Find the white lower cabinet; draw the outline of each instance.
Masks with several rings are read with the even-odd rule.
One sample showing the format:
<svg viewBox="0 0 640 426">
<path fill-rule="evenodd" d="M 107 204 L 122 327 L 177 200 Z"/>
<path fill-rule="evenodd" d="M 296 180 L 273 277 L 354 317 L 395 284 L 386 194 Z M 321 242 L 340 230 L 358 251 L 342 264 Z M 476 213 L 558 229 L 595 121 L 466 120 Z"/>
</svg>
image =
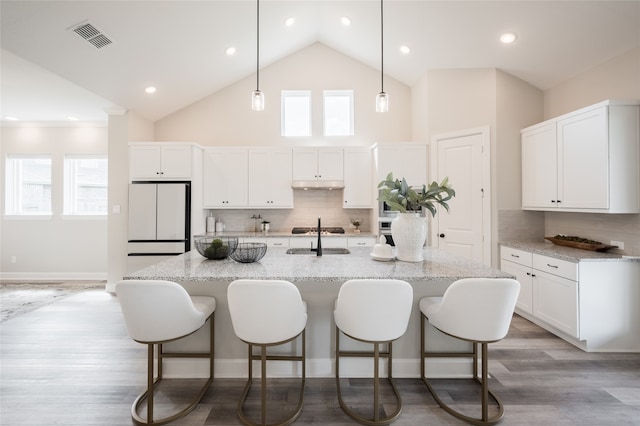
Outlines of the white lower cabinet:
<svg viewBox="0 0 640 426">
<path fill-rule="evenodd" d="M 514 275 L 522 285 L 515 312 L 586 351 L 602 351 L 623 352 L 640 350 L 640 289 L 637 284 L 640 279 L 640 262 L 623 260 L 618 258 L 604 259 L 588 259 L 572 262 L 528 251 L 501 246 L 501 270 Z"/>
<path fill-rule="evenodd" d="M 376 241 L 375 237 L 371 236 L 363 237 L 353 237 L 349 236 L 347 240 L 347 246 L 350 247 L 372 247 L 374 246 Z"/>
</svg>

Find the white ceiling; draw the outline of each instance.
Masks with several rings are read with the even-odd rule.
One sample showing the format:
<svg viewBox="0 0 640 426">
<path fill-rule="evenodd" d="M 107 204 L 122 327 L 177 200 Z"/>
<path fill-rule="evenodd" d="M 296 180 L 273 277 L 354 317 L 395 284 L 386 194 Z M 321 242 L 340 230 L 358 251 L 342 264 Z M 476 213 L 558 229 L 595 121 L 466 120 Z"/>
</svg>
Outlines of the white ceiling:
<svg viewBox="0 0 640 426">
<path fill-rule="evenodd" d="M 18 117 L 21 121 L 59 121 L 72 114 L 84 121 L 106 120 L 105 108 L 119 107 L 133 111 L 150 120 L 156 121 L 254 72 L 256 65 L 256 1 L 115 1 L 63 1 L 1 0 L 1 114 Z M 495 67 L 520 78 L 541 89 L 545 90 L 640 45 L 640 1 L 468 1 L 386 0 L 384 4 L 384 73 L 411 86 L 430 69 Z M 260 4 L 260 46 L 261 68 L 315 42 L 319 42 L 380 70 L 380 3 L 376 0 L 335 1 L 263 0 Z M 106 35 L 113 43 L 98 50 L 71 30 L 86 20 Z M 510 46 L 502 46 L 497 39 L 505 31 L 517 32 L 518 40 Z M 145 94 L 144 87 L 155 85 L 159 91 L 153 95 Z M 401 55 L 398 47 L 404 44 L 411 48 L 411 54 Z M 340 22 L 342 15 L 351 18 L 352 26 L 344 27 Z M 224 51 L 229 46 L 235 46 L 238 52 L 229 58 Z M 284 21 L 289 17 L 297 18 L 293 26 L 285 28 Z"/>
</svg>

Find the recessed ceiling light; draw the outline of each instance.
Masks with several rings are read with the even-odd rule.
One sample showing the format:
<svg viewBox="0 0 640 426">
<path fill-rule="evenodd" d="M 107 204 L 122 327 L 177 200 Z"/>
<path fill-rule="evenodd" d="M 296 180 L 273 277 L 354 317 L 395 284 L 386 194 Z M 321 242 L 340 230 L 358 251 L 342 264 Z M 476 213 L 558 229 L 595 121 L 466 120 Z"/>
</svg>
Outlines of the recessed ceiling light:
<svg viewBox="0 0 640 426">
<path fill-rule="evenodd" d="M 351 19 L 348 17 L 345 16 L 341 18 L 341 23 L 345 26 L 350 26 L 351 24 Z"/>
<path fill-rule="evenodd" d="M 412 51 L 411 50 L 408 46 L 404 45 L 403 45 L 401 46 L 400 47 L 400 52 L 403 54 L 408 54 Z"/>
<path fill-rule="evenodd" d="M 231 56 L 233 56 L 236 52 L 236 48 L 232 46 L 229 46 L 225 51 L 226 55 Z"/>
<path fill-rule="evenodd" d="M 18 119 L 16 117 L 5 115 L 4 118 L 6 120 L 13 121 L 17 121 Z"/>
<path fill-rule="evenodd" d="M 149 94 L 151 94 L 155 93 L 157 89 L 155 88 L 157 87 L 150 86 L 146 88 L 145 87 L 145 92 Z"/>
<path fill-rule="evenodd" d="M 290 17 L 285 20 L 285 26 L 290 27 L 295 23 L 295 19 L 294 17 Z"/>
<path fill-rule="evenodd" d="M 70 121 L 78 121 L 78 118 L 74 116 L 67 116 L 67 119 Z"/>
<path fill-rule="evenodd" d="M 500 38 L 501 43 L 506 44 L 511 44 L 516 41 L 517 37 L 518 36 L 514 33 L 505 33 L 501 35 Z"/>
</svg>

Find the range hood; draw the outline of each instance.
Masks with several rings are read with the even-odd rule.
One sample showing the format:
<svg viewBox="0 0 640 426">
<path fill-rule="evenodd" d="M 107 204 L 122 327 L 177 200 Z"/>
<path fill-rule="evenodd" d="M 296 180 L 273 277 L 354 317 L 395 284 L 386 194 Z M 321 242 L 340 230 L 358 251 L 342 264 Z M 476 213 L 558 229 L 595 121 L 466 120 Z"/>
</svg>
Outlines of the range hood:
<svg viewBox="0 0 640 426">
<path fill-rule="evenodd" d="M 343 180 L 292 180 L 292 189 L 312 190 L 311 189 L 317 190 L 321 189 L 328 190 L 339 189 L 343 189 L 345 185 Z"/>
</svg>

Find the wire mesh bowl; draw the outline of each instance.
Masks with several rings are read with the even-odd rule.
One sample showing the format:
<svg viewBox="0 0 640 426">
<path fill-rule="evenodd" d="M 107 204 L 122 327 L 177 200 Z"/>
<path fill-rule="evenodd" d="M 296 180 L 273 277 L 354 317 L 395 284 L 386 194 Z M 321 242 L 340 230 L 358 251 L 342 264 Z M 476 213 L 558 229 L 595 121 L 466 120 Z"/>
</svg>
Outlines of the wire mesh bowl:
<svg viewBox="0 0 640 426">
<path fill-rule="evenodd" d="M 226 258 L 236 250 L 238 243 L 238 237 L 199 236 L 201 237 L 195 237 L 195 244 L 196 248 L 200 254 L 208 259 L 214 260 L 218 260 Z"/>
<path fill-rule="evenodd" d="M 245 263 L 250 263 L 258 261 L 263 258 L 266 253 L 267 249 L 267 245 L 264 243 L 239 243 L 236 249 L 230 256 L 233 260 L 238 262 Z"/>
</svg>

